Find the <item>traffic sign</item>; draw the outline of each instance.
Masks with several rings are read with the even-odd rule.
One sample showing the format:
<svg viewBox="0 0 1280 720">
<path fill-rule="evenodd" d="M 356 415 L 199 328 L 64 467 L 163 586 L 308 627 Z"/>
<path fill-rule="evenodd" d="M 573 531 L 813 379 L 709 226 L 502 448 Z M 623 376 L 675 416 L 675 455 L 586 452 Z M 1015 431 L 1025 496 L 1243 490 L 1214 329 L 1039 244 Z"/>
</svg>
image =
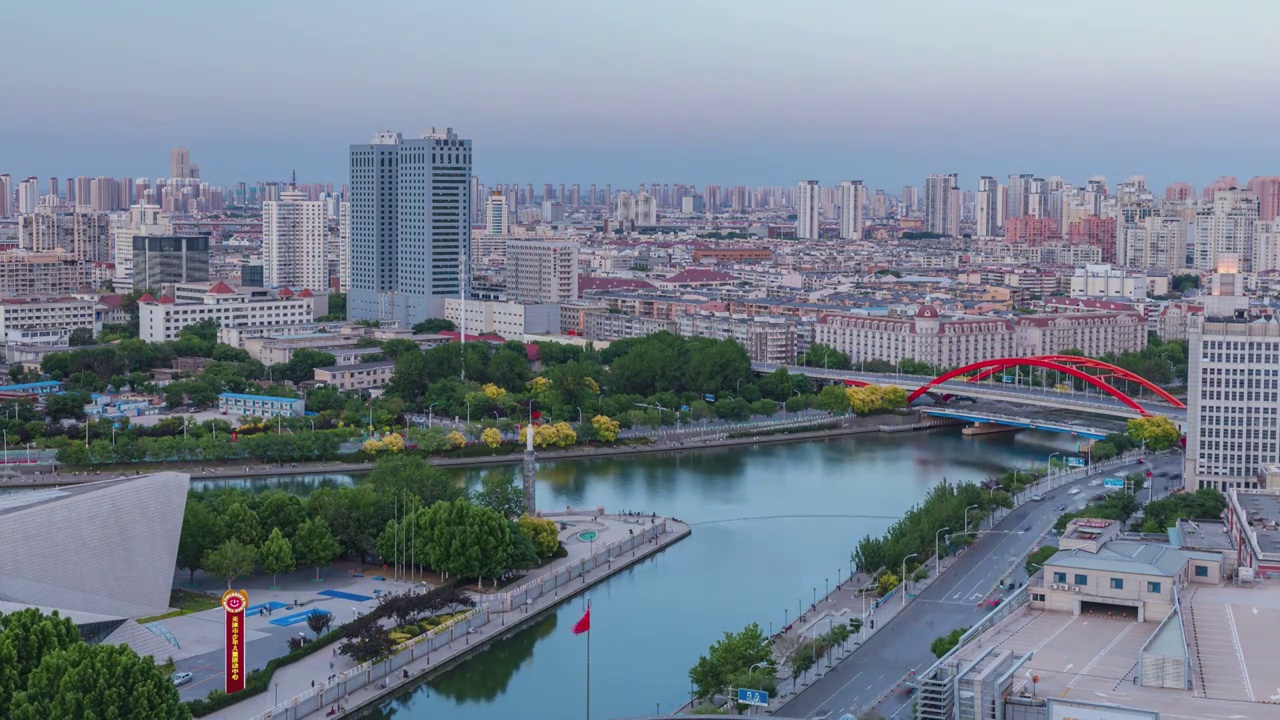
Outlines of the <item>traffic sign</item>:
<svg viewBox="0 0 1280 720">
<path fill-rule="evenodd" d="M 742 704 L 766 707 L 769 703 L 769 695 L 767 691 L 742 688 L 737 689 L 738 703 Z"/>
<path fill-rule="evenodd" d="M 715 394 L 704 394 L 704 400 L 710 403 L 715 402 L 716 398 Z"/>
<path fill-rule="evenodd" d="M 1067 466 L 1072 467 L 1082 467 L 1086 464 L 1084 458 L 1076 457 L 1068 457 L 1065 459 Z"/>
<path fill-rule="evenodd" d="M 1124 488 L 1124 478 L 1112 477 L 1109 478 L 1105 478 L 1103 482 L 1104 487 L 1111 488 Z"/>
</svg>

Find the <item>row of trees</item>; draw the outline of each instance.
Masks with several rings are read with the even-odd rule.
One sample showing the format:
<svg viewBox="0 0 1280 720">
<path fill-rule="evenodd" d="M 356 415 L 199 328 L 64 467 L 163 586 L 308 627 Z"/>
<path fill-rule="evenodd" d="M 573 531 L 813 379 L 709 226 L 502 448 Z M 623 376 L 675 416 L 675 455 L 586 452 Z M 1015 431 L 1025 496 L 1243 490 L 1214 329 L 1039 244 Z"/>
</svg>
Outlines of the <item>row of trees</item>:
<svg viewBox="0 0 1280 720">
<path fill-rule="evenodd" d="M 242 458 L 251 458 L 275 462 L 296 462 L 330 460 L 338 458 L 342 443 L 352 436 L 352 430 L 317 430 L 313 432 L 276 433 L 273 427 L 270 432 L 244 434 L 240 431 L 233 437 L 230 426 L 220 432 L 216 429 L 173 436 L 153 437 L 139 437 L 131 428 L 119 434 L 112 440 L 110 428 L 86 447 L 81 436 L 56 443 L 58 462 L 71 466 L 119 463 L 183 461 L 221 461 Z"/>
<path fill-rule="evenodd" d="M 967 544 L 972 541 L 972 535 L 964 535 L 966 507 L 977 505 L 977 509 L 968 513 L 969 523 L 977 522 L 995 507 L 1010 507 L 1012 503 L 1008 495 L 998 491 L 989 491 L 970 483 L 957 484 L 944 482 L 933 488 L 922 502 L 909 510 L 879 538 L 867 536 L 860 541 L 852 554 L 852 558 L 859 572 L 871 574 L 884 570 L 897 572 L 904 558 L 916 553 L 917 557 L 907 568 L 912 568 L 933 555 L 937 531 L 949 527 L 952 537 L 951 544 Z"/>
<path fill-rule="evenodd" d="M 177 688 L 150 657 L 142 658 L 126 645 L 86 644 L 73 621 L 57 614 L 45 615 L 36 609 L 26 609 L 7 615 L 0 614 L 0 717 L 16 720 L 43 720 L 47 718 L 160 718 L 179 720 L 191 717 L 188 708 L 180 702 Z"/>
</svg>

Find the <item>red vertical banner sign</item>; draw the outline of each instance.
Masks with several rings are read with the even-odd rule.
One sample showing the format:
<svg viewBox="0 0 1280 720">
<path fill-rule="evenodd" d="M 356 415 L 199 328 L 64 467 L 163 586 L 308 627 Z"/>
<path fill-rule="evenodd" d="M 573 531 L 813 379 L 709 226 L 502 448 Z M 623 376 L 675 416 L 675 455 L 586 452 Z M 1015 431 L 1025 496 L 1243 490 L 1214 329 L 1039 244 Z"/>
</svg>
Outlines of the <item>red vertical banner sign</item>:
<svg viewBox="0 0 1280 720">
<path fill-rule="evenodd" d="M 247 593 L 242 590 L 227 590 L 222 597 L 222 602 L 225 612 L 225 633 L 226 637 L 225 654 L 225 693 L 230 694 L 244 690 L 245 686 L 245 652 L 244 623 L 247 604 Z"/>
</svg>

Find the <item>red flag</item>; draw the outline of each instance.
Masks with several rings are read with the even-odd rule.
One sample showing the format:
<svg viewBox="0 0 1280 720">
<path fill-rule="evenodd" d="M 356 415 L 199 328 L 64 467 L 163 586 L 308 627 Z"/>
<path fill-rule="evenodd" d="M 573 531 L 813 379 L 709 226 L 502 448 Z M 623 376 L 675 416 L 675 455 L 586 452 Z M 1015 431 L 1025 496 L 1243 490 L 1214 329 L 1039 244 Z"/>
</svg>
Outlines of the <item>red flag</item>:
<svg viewBox="0 0 1280 720">
<path fill-rule="evenodd" d="M 573 634 L 581 634 L 589 631 L 590 627 L 590 609 L 589 605 L 581 619 L 577 622 L 573 628 Z"/>
</svg>

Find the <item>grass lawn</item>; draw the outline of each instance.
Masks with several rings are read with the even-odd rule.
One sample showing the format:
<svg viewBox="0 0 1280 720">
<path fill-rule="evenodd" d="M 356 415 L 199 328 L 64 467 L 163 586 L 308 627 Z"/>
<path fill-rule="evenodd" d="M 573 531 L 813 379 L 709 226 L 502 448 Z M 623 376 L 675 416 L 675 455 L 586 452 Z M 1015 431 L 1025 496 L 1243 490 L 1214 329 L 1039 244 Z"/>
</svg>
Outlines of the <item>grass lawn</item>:
<svg viewBox="0 0 1280 720">
<path fill-rule="evenodd" d="M 137 619 L 136 623 L 143 624 L 191 613 L 212 609 L 220 606 L 220 597 L 198 592 L 176 588 L 171 591 L 170 602 L 170 607 L 176 607 L 177 609 L 160 615 Z"/>
</svg>

